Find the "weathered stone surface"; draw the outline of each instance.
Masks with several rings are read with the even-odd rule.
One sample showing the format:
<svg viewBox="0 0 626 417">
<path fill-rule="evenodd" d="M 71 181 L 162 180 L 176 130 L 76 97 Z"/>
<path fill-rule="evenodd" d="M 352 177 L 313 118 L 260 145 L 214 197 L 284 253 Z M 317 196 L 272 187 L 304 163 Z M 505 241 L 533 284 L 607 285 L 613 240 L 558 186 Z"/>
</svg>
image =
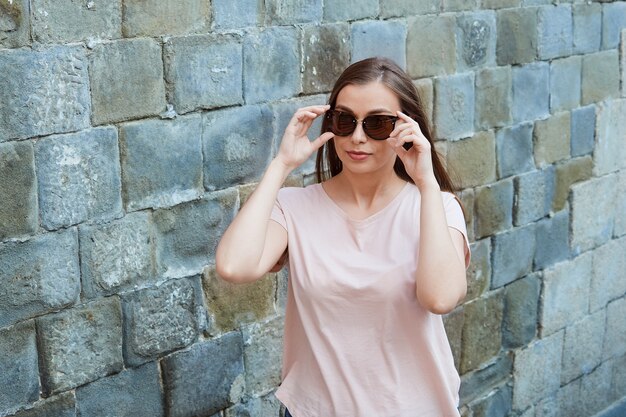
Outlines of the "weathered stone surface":
<svg viewBox="0 0 626 417">
<path fill-rule="evenodd" d="M 159 371 L 155 361 L 140 367 L 125 370 L 116 375 L 100 379 L 87 385 L 80 387 L 76 390 L 77 416 L 99 416 L 124 417 L 128 416 L 145 417 L 158 417 L 164 415 L 162 393 L 159 381 Z"/>
<path fill-rule="evenodd" d="M 613 372 L 611 380 L 611 394 L 609 398 L 611 400 L 615 400 L 623 398 L 623 393 L 626 392 L 626 355 L 622 355 L 621 357 L 614 359 L 613 366 Z M 626 407 L 626 400 L 622 400 L 621 403 L 623 407 Z M 612 417 L 618 417 L 618 413 L 617 415 L 613 416 Z M 605 417 L 610 417 L 612 416 L 602 416 Z"/>
<path fill-rule="evenodd" d="M 29 0 L 18 0 L 14 1 L 8 1 L 0 3 L 0 47 L 15 48 L 27 45 L 30 41 L 30 5 Z"/>
<path fill-rule="evenodd" d="M 467 294 L 464 300 L 469 301 L 482 295 L 490 286 L 491 272 L 491 247 L 489 239 L 485 239 L 472 243 L 470 246 L 472 257 L 471 263 L 466 273 L 468 285 Z"/>
<path fill-rule="evenodd" d="M 622 297 L 608 304 L 606 312 L 607 311 L 606 329 L 603 346 L 603 360 L 614 357 L 620 356 L 626 354 L 626 333 L 624 329 L 626 325 L 626 297 Z"/>
<path fill-rule="evenodd" d="M 478 8 L 478 0 L 442 0 L 442 11 L 447 12 L 461 11 L 472 10 Z"/>
<path fill-rule="evenodd" d="M 512 224 L 513 188 L 513 181 L 508 179 L 483 187 L 477 188 L 475 192 L 475 203 L 474 212 L 476 220 L 475 229 L 477 239 L 510 228 Z"/>
<path fill-rule="evenodd" d="M 249 104 L 289 97 L 293 96 L 300 92 L 300 76 L 299 71 L 293 70 L 300 67 L 300 50 L 298 36 L 294 28 L 286 27 L 274 27 L 247 35 L 244 40 L 243 50 L 244 58 L 244 94 L 245 102 Z"/>
<path fill-rule="evenodd" d="M 242 330 L 244 345 L 244 358 L 246 387 L 246 391 L 248 395 L 256 396 L 270 391 L 275 387 L 279 385 L 281 381 L 282 353 L 283 346 L 282 339 L 283 335 L 284 317 L 277 317 L 265 323 L 257 323 L 244 327 Z"/>
<path fill-rule="evenodd" d="M 243 402 L 225 410 L 224 417 L 244 417 L 267 416 L 280 416 L 280 409 L 285 407 L 280 402 L 273 393 L 271 393 L 261 397 L 245 399 Z"/>
<path fill-rule="evenodd" d="M 622 92 L 621 96 L 626 98 L 626 30 L 622 30 L 621 37 L 619 52 L 620 56 L 621 78 Z"/>
<path fill-rule="evenodd" d="M 588 374 L 600 364 L 602 355 L 602 344 L 605 331 L 606 310 L 600 310 L 594 314 L 585 317 L 581 320 L 567 327 L 565 333 L 563 356 L 561 375 L 561 383 L 565 384 L 582 375 Z"/>
<path fill-rule="evenodd" d="M 562 112 L 551 115 L 548 119 L 535 122 L 535 126 L 533 134 L 534 146 L 534 155 L 535 163 L 539 168 L 570 157 L 570 144 L 571 138 L 570 133 L 571 125 L 570 112 Z"/>
<path fill-rule="evenodd" d="M 498 65 L 503 65 L 527 63 L 533 61 L 537 55 L 537 31 L 532 29 L 537 27 L 537 11 L 533 8 L 519 8 L 517 9 L 505 9 L 497 12 L 497 36 L 496 55 Z M 519 4 L 519 0 L 513 1 Z M 501 0 L 497 3 L 503 3 Z"/>
<path fill-rule="evenodd" d="M 563 110 L 568 110 L 579 106 L 581 95 L 581 70 L 582 60 L 580 56 L 573 56 L 567 58 L 557 59 L 552 61 L 550 67 L 550 108 L 552 112 Z"/>
<path fill-rule="evenodd" d="M 453 357 L 454 364 L 456 369 L 459 369 L 460 365 L 462 350 L 462 335 L 464 324 L 464 318 L 465 318 L 463 306 L 459 306 L 450 313 L 443 317 L 444 328 L 449 342 Z"/>
<path fill-rule="evenodd" d="M 481 0 L 481 8 L 497 9 L 502 8 L 511 8 L 520 6 L 522 0 Z"/>
<path fill-rule="evenodd" d="M 202 120 L 200 114 L 187 117 L 178 117 L 174 120 L 147 120 L 123 124 L 120 128 L 120 139 L 123 191 L 124 205 L 128 211 L 149 208 L 169 206 L 197 198 L 203 194 L 202 127 Z"/>
<path fill-rule="evenodd" d="M 212 0 L 211 3 L 214 27 L 217 29 L 228 29 L 255 26 L 262 24 L 264 0 Z"/>
<path fill-rule="evenodd" d="M 122 353 L 122 321 L 120 304 L 118 297 L 109 297 L 104 299 L 58 313 L 45 316 L 37 319 L 43 389 L 46 396 L 67 390 L 95 380 L 107 375 L 121 371 L 123 366 Z"/>
<path fill-rule="evenodd" d="M 615 213 L 626 213 L 626 170 L 622 170 L 618 175 L 617 184 L 617 192 L 613 195 L 615 195 Z M 613 232 L 615 237 L 626 235 L 626 216 L 616 215 L 615 217 L 614 228 Z"/>
<path fill-rule="evenodd" d="M 382 18 L 397 17 L 403 17 L 413 15 L 430 14 L 438 12 L 441 8 L 442 0 L 424 0 L 417 2 L 411 0 L 380 0 L 380 14 Z"/>
<path fill-rule="evenodd" d="M 25 319 L 67 306 L 77 302 L 80 292 L 80 277 L 76 234 L 74 230 L 68 230 L 58 233 L 41 235 L 23 243 L 6 243 L 0 245 L 0 327 L 4 327 Z"/>
<path fill-rule="evenodd" d="M 474 108 L 475 102 L 473 73 L 466 73 L 435 78 L 435 85 L 434 118 L 435 133 L 437 138 L 454 140 L 473 135 L 474 121 Z"/>
<path fill-rule="evenodd" d="M 297 23 L 320 22 L 322 17 L 322 0 L 267 0 L 265 5 L 266 11 L 267 23 L 271 25 L 289 25 Z"/>
<path fill-rule="evenodd" d="M 590 416 L 595 415 L 606 407 L 609 402 L 608 398 L 611 388 L 610 384 L 611 370 L 610 363 L 604 362 L 597 367 L 592 373 L 581 378 L 580 395 L 577 397 L 581 405 L 578 411 Z"/>
<path fill-rule="evenodd" d="M 573 52 L 579 54 L 589 53 L 598 51 L 600 47 L 602 34 L 602 5 L 595 3 L 586 3 L 582 4 L 575 4 L 572 6 L 573 20 Z"/>
<path fill-rule="evenodd" d="M 96 45 L 91 54 L 89 67 L 93 108 L 93 124 L 99 124 L 112 123 L 137 118 L 157 115 L 165 109 L 165 93 L 161 47 L 155 40 L 146 38 L 137 38 Z"/>
<path fill-rule="evenodd" d="M 475 371 L 462 375 L 460 393 L 461 403 L 467 403 L 488 391 L 492 388 L 501 385 L 509 380 L 512 370 L 513 364 L 511 352 L 506 352 L 501 355 L 496 357 L 491 361 Z"/>
<path fill-rule="evenodd" d="M 0 103 L 4 103 L 0 110 L 0 142 L 14 138 L 25 138 L 79 130 L 88 127 L 91 110 L 86 58 L 83 49 L 79 47 L 56 46 L 48 49 L 33 51 L 26 49 L 0 50 L 0 72 L 3 76 L 0 85 Z"/>
<path fill-rule="evenodd" d="M 518 67 L 514 67 L 512 71 L 512 115 L 515 122 L 546 118 L 549 114 L 550 95 L 549 82 L 549 65 L 545 62 L 538 62 Z"/>
<path fill-rule="evenodd" d="M 35 401 L 39 398 L 39 374 L 34 321 L 28 321 L 9 328 L 0 330 L 0 367 L 3 371 L 0 377 L 0 410 L 5 411 L 26 406 Z"/>
<path fill-rule="evenodd" d="M 573 31 L 572 10 L 571 5 L 566 4 L 562 4 L 557 6 L 547 6 L 538 8 L 537 14 L 538 32 L 538 57 L 543 60 L 570 55 L 572 51 L 573 37 Z"/>
<path fill-rule="evenodd" d="M 496 178 L 496 171 L 495 137 L 492 131 L 484 131 L 476 133 L 473 137 L 459 141 L 453 142 L 448 144 L 447 160 L 448 166 L 452 166 L 458 180 L 457 185 L 461 188 L 468 188 L 493 182 Z"/>
<path fill-rule="evenodd" d="M 556 188 L 553 203 L 553 210 L 556 211 L 563 209 L 567 201 L 569 194 L 571 185 L 577 182 L 591 178 L 592 172 L 592 164 L 593 162 L 590 156 L 583 156 L 585 157 L 575 158 L 556 165 Z"/>
<path fill-rule="evenodd" d="M 503 291 L 489 293 L 486 297 L 474 300 L 468 303 L 464 304 L 464 324 L 462 336 L 462 352 L 461 357 L 460 372 L 464 373 L 470 370 L 475 369 L 492 358 L 497 355 L 500 350 L 502 337 L 501 329 L 502 325 L 503 303 Z"/>
<path fill-rule="evenodd" d="M 200 108 L 205 109 L 229 105 L 241 104 L 243 100 L 242 74 L 243 70 L 242 46 L 240 37 L 232 35 L 196 35 L 170 39 L 164 46 L 165 79 L 169 88 L 168 95 L 168 101 L 172 103 L 177 113 L 186 113 Z"/>
<path fill-rule="evenodd" d="M 593 153 L 594 159 L 594 175 L 603 175 L 626 167 L 626 125 L 623 120 L 626 120 L 626 99 L 620 99 L 598 104 L 598 108 L 596 129 L 596 140 Z"/>
<path fill-rule="evenodd" d="M 166 410 L 167 415 L 172 417 L 202 415 L 210 415 L 239 401 L 244 389 L 243 362 L 242 358 L 243 348 L 242 338 L 240 332 L 231 332 L 217 338 L 195 344 L 188 350 L 173 354 L 165 358 L 162 363 Z"/>
<path fill-rule="evenodd" d="M 511 91 L 512 87 L 511 70 L 507 65 L 507 67 L 487 68 L 483 69 L 476 73 L 475 80 L 475 126 L 479 129 L 488 129 L 494 127 L 499 127 L 508 125 L 511 121 Z"/>
<path fill-rule="evenodd" d="M 513 387 L 513 409 L 522 410 L 557 391 L 560 385 L 560 372 L 562 360 L 563 332 L 560 332 L 536 341 L 515 353 L 514 368 L 515 383 Z"/>
<path fill-rule="evenodd" d="M 571 324 L 584 317 L 589 309 L 589 301 L 588 294 L 592 270 L 592 253 L 585 253 L 568 262 L 559 263 L 544 271 L 544 285 L 541 303 L 542 305 L 541 311 L 542 337 L 556 332 L 562 328 Z"/>
<path fill-rule="evenodd" d="M 173 35 L 199 32 L 208 28 L 210 16 L 209 0 L 185 0 L 181 1 L 161 0 L 123 0 L 123 32 L 125 37 L 157 36 L 166 34 Z"/>
<path fill-rule="evenodd" d="M 407 37 L 407 29 L 403 22 L 397 21 L 376 21 L 357 22 L 351 25 L 351 62 L 355 62 L 373 56 L 381 56 L 386 57 L 392 60 L 402 68 L 406 68 L 406 50 L 405 46 Z"/>
<path fill-rule="evenodd" d="M 589 154 L 593 151 L 595 140 L 596 114 L 596 108 L 594 105 L 590 105 L 572 110 L 571 115 L 571 139 L 570 146 L 571 154 L 573 157 L 585 155 Z"/>
<path fill-rule="evenodd" d="M 552 217 L 544 219 L 536 223 L 535 229 L 536 237 L 536 245 L 534 257 L 534 270 L 540 270 L 546 268 L 557 262 L 567 259 L 570 253 L 569 242 L 569 212 L 566 210 L 562 210 Z"/>
<path fill-rule="evenodd" d="M 457 29 L 456 33 L 458 49 L 457 54 L 457 68 L 461 70 L 484 66 L 495 66 L 496 36 L 496 16 L 494 11 L 479 11 L 477 12 L 459 14 L 457 18 Z"/>
<path fill-rule="evenodd" d="M 626 274 L 623 273 L 626 269 L 626 237 L 612 240 L 606 244 L 596 249 L 593 253 L 593 273 L 591 281 L 590 300 L 590 310 L 593 311 L 603 308 L 610 300 L 623 296 L 626 292 Z"/>
<path fill-rule="evenodd" d="M 552 203 L 555 190 L 555 171 L 554 166 L 549 166 L 545 169 L 526 173 L 515 178 L 515 187 L 516 197 L 514 201 L 514 225 L 519 226 L 532 222 L 548 215 L 552 207 Z"/>
<path fill-rule="evenodd" d="M 619 43 L 620 33 L 622 29 L 626 28 L 626 3 L 619 1 L 612 3 L 603 5 L 602 16 L 602 49 L 608 49 L 617 48 Z"/>
<path fill-rule="evenodd" d="M 620 80 L 618 50 L 608 50 L 595 53 L 584 55 L 582 62 L 582 104 L 585 105 L 592 103 L 619 96 Z"/>
<path fill-rule="evenodd" d="M 303 92 L 307 94 L 328 91 L 332 89 L 335 81 L 350 62 L 349 24 L 344 23 L 316 26 L 305 27 L 303 32 L 302 77 Z"/>
<path fill-rule="evenodd" d="M 492 417 L 509 415 L 512 405 L 512 389 L 509 385 L 504 385 L 491 392 L 487 397 L 472 405 L 472 417 Z"/>
<path fill-rule="evenodd" d="M 531 272 L 536 243 L 535 236 L 534 225 L 531 224 L 526 226 L 513 229 L 507 232 L 495 235 L 493 239 L 492 270 L 491 288 L 497 288 L 507 284 Z"/>
<path fill-rule="evenodd" d="M 417 78 L 435 75 L 455 73 L 456 67 L 456 41 L 454 36 L 456 23 L 453 16 L 443 15 L 439 16 L 420 16 L 408 19 L 407 50 L 413 52 L 407 56 L 407 72 L 413 78 Z"/>
<path fill-rule="evenodd" d="M 11 415 L 13 417 L 76 417 L 76 407 L 74 393 L 70 391 L 55 396 L 49 399 L 35 403 L 34 407 Z"/>
<path fill-rule="evenodd" d="M 107 220 L 122 216 L 120 172 L 117 132 L 114 127 L 93 129 L 73 134 L 54 136 L 42 139 L 35 144 L 36 169 L 39 185 L 39 204 L 41 212 L 41 223 L 48 231 L 90 220 Z"/>
<path fill-rule="evenodd" d="M 206 265 L 213 263 L 217 244 L 227 226 L 233 219 L 237 204 L 237 189 L 232 189 L 219 192 L 211 193 L 207 198 L 181 204 L 170 209 L 162 209 L 154 212 L 153 219 L 156 227 L 157 257 L 158 272 L 163 274 L 167 277 L 182 277 L 201 273 Z"/>
<path fill-rule="evenodd" d="M 424 111 L 428 119 L 431 127 L 432 125 L 433 116 L 434 96 L 434 91 L 433 82 L 431 78 L 422 78 L 413 82 L 417 90 Z"/>
<path fill-rule="evenodd" d="M 499 178 L 507 177 L 534 169 L 533 150 L 533 123 L 527 122 L 498 130 L 496 136 L 497 168 Z"/>
<path fill-rule="evenodd" d="M 325 0 L 323 3 L 323 15 L 324 21 L 329 21 L 333 22 L 338 21 L 350 21 L 368 18 L 374 18 L 378 15 L 379 9 L 379 0 Z"/>
<path fill-rule="evenodd" d="M 70 0 L 33 0 L 31 17 L 32 31 L 34 40 L 43 43 L 59 43 L 85 40 L 89 38 L 97 38 L 108 39 L 121 37 L 122 2 L 118 0 L 97 3 L 91 2 L 78 2 Z"/>
<path fill-rule="evenodd" d="M 526 345 L 534 339 L 537 332 L 537 320 L 540 290 L 541 290 L 541 283 L 538 274 L 533 274 L 516 281 L 505 287 L 502 336 L 503 336 L 503 345 L 507 348 L 516 348 Z"/>
<path fill-rule="evenodd" d="M 34 163 L 34 152 L 31 142 L 12 142 L 0 144 L 0 197 L 0 240 L 36 233 L 38 226 L 38 211 L 37 188 Z"/>
</svg>

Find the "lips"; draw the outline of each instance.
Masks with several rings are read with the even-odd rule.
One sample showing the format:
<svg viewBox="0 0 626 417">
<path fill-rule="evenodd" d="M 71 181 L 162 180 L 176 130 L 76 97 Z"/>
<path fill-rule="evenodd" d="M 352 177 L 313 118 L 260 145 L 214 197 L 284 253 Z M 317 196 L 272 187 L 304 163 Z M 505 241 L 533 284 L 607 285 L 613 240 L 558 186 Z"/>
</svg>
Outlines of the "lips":
<svg viewBox="0 0 626 417">
<path fill-rule="evenodd" d="M 351 159 L 356 160 L 363 160 L 367 158 L 367 157 L 371 155 L 370 153 L 359 151 L 346 151 L 346 152 Z"/>
</svg>

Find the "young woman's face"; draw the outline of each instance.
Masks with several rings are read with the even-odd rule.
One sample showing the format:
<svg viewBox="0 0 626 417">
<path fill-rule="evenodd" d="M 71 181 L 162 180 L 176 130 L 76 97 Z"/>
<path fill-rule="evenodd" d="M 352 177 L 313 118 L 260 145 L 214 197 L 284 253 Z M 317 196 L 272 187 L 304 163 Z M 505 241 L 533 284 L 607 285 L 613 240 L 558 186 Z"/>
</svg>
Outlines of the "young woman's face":
<svg viewBox="0 0 626 417">
<path fill-rule="evenodd" d="M 374 82 L 363 85 L 347 85 L 339 92 L 334 109 L 349 113 L 358 121 L 355 130 L 349 136 L 335 136 L 334 141 L 336 152 L 343 165 L 343 169 L 360 174 L 381 172 L 386 173 L 393 168 L 396 157 L 396 153 L 385 140 L 375 140 L 367 136 L 363 129 L 362 122 L 365 117 L 372 115 L 382 115 L 397 116 L 396 112 L 401 110 L 400 102 L 395 93 L 383 84 L 378 82 Z"/>
</svg>

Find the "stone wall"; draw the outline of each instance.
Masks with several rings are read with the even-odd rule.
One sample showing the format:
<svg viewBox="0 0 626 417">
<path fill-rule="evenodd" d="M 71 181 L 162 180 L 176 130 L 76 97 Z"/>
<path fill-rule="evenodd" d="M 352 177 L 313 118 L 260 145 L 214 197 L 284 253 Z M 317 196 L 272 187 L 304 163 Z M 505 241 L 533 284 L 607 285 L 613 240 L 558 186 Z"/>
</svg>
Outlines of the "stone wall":
<svg viewBox="0 0 626 417">
<path fill-rule="evenodd" d="M 324 102 L 335 78 L 351 62 L 372 55 L 385 55 L 404 65 L 422 93 L 434 123 L 438 149 L 454 169 L 468 216 L 473 255 L 467 300 L 445 319 L 462 381 L 463 417 L 626 415 L 626 30 L 626 1 L 474 0 L 0 0 L 0 416 L 278 416 L 281 407 L 272 394 L 279 382 L 282 327 L 287 284 L 285 273 L 271 274 L 252 285 L 236 286 L 220 281 L 213 269 L 215 244 L 276 151 L 284 127 L 296 107 Z M 308 162 L 287 181 L 292 185 L 311 183 L 313 164 Z"/>
</svg>

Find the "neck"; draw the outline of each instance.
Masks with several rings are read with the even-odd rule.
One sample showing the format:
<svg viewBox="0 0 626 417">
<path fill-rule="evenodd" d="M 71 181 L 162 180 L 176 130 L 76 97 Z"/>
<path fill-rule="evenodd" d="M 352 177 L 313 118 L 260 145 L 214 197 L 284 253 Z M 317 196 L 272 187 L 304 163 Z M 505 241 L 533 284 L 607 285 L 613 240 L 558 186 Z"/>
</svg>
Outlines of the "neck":
<svg viewBox="0 0 626 417">
<path fill-rule="evenodd" d="M 350 199 L 359 206 L 364 207 L 370 206 L 374 200 L 388 196 L 396 195 L 406 183 L 406 182 L 397 176 L 393 170 L 388 171 L 381 175 L 375 175 L 374 173 L 364 174 L 357 174 L 344 170 L 334 178 L 337 184 L 343 191 L 342 193 L 346 199 Z"/>
</svg>

